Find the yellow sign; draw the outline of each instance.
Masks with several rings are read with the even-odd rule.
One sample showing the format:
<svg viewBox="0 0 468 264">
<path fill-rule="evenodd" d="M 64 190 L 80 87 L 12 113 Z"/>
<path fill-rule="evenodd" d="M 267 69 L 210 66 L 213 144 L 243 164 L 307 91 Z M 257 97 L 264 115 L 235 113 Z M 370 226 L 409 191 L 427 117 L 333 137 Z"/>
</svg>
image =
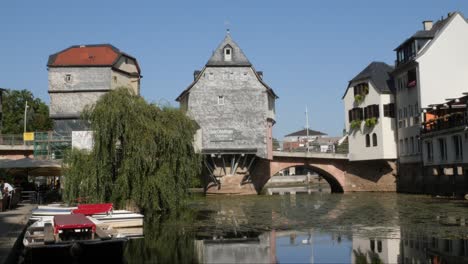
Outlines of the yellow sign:
<svg viewBox="0 0 468 264">
<path fill-rule="evenodd" d="M 34 141 L 34 132 L 25 132 L 23 135 L 23 140 L 26 141 Z"/>
</svg>

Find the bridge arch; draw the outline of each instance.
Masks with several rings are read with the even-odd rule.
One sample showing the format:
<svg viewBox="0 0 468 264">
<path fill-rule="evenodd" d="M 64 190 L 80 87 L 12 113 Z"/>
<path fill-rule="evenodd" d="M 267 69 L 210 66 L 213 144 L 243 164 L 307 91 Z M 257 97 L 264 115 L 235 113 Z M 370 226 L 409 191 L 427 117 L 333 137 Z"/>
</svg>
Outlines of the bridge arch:
<svg viewBox="0 0 468 264">
<path fill-rule="evenodd" d="M 331 188 L 332 193 L 343 193 L 344 189 L 345 181 L 344 172 L 332 165 L 324 164 L 317 164 L 306 162 L 277 162 L 273 161 L 270 165 L 270 170 L 271 168 L 270 175 L 272 176 L 276 174 L 280 171 L 293 167 L 302 166 L 310 169 L 320 174 L 329 184 Z"/>
</svg>

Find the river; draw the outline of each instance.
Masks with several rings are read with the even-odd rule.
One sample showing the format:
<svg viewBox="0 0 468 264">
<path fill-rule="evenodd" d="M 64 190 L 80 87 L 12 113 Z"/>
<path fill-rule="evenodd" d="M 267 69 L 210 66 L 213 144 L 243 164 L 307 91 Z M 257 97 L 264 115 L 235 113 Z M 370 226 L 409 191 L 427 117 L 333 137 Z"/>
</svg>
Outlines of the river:
<svg viewBox="0 0 468 264">
<path fill-rule="evenodd" d="M 210 197 L 194 196 L 187 209 L 177 213 L 163 216 L 147 214 L 145 218 L 144 239 L 136 239 L 129 242 L 126 249 L 125 258 L 129 263 L 265 263 L 468 263 L 468 219 L 468 203 L 464 201 L 447 200 L 415 195 L 368 193 L 334 194 L 314 193 L 312 194 L 262 196 L 234 196 Z"/>
</svg>

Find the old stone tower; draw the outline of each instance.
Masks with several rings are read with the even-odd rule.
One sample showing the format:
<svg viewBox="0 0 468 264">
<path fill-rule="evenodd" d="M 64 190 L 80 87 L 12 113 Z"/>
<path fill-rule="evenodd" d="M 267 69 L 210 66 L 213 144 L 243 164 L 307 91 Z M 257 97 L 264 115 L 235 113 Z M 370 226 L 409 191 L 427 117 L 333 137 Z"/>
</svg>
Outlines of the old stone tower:
<svg viewBox="0 0 468 264">
<path fill-rule="evenodd" d="M 99 45 L 82 45 L 72 46 L 64 50 L 49 56 L 47 67 L 48 67 L 50 103 L 50 115 L 54 122 L 54 130 L 60 133 L 65 133 L 78 130 L 88 130 L 87 125 L 80 120 L 80 115 L 83 109 L 87 105 L 94 104 L 104 93 L 122 86 L 127 87 L 137 94 L 140 92 L 140 69 L 137 60 L 133 57 L 108 44 L 103 44 Z"/>
<path fill-rule="evenodd" d="M 267 171 L 261 169 L 263 163 L 272 157 L 272 127 L 275 122 L 275 100 L 278 98 L 274 92 L 263 80 L 263 73 L 256 71 L 243 52 L 228 33 L 222 42 L 215 51 L 202 70 L 194 72 L 194 81 L 179 96 L 176 100 L 180 103 L 180 107 L 192 118 L 197 122 L 200 128 L 196 136 L 195 144 L 204 156 L 205 171 L 204 173 L 207 193 L 230 193 L 235 194 L 256 193 L 254 182 L 261 179 Z"/>
</svg>

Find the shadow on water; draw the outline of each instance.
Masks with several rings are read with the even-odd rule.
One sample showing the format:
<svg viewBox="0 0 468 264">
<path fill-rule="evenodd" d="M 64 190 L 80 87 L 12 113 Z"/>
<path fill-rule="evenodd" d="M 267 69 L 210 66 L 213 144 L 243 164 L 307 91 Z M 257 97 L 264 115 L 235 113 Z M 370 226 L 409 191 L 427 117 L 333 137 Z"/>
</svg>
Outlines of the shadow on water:
<svg viewBox="0 0 468 264">
<path fill-rule="evenodd" d="M 124 258 L 130 263 L 188 263 L 199 262 L 222 263 L 242 262 L 275 263 L 334 262 L 343 263 L 410 263 L 418 261 L 422 263 L 468 263 L 468 232 L 466 227 L 468 215 L 463 203 L 451 201 L 440 201 L 424 196 L 416 196 L 375 193 L 371 194 L 328 194 L 232 197 L 211 197 L 195 198 L 187 210 L 175 214 L 147 216 L 145 221 L 144 239 L 129 241 Z"/>
</svg>

